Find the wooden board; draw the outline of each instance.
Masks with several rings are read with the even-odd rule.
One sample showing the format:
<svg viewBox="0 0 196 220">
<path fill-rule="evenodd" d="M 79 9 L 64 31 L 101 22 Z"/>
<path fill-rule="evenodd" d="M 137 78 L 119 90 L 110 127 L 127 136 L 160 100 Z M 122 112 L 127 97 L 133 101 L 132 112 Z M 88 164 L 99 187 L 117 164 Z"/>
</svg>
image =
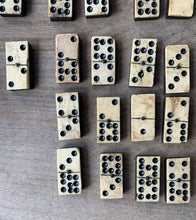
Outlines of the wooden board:
<svg viewBox="0 0 196 220">
<path fill-rule="evenodd" d="M 74 220 L 79 218 L 89 220 L 110 219 L 117 220 L 121 219 L 126 220 L 152 220 L 156 219 L 165 220 L 195 220 L 196 192 L 195 187 L 192 188 L 191 202 L 187 204 L 175 205 L 169 205 L 165 203 L 165 175 L 161 175 L 161 194 L 159 203 L 136 203 L 135 198 L 135 155 L 160 155 L 162 159 L 162 166 L 164 174 L 164 157 L 191 157 L 192 177 L 192 185 L 196 185 L 196 135 L 195 131 L 196 121 L 196 75 L 196 45 L 195 30 L 196 16 L 187 20 L 173 20 L 165 18 L 166 10 L 166 1 L 161 1 L 161 16 L 159 20 L 134 22 L 133 1 L 117 0 L 110 1 L 111 11 L 110 16 L 105 18 L 86 19 L 84 1 L 77 1 L 75 11 L 76 17 L 74 21 L 60 22 L 50 22 L 48 15 L 48 2 L 43 0 L 27 0 L 27 13 L 26 17 L 8 18 L 0 17 L 0 103 L 1 107 L 0 116 L 1 120 L 0 127 L 0 175 L 1 179 L 0 190 L 0 220 L 26 220 L 37 219 L 46 220 L 50 219 L 61 220 L 68 217 Z M 188 44 L 192 52 L 191 59 L 191 89 L 188 95 L 191 101 L 189 131 L 189 138 L 187 143 L 170 145 L 162 143 L 162 133 L 164 114 L 164 50 L 167 45 L 175 45 L 178 44 Z M 134 38 L 158 38 L 157 63 L 157 70 L 155 76 L 155 83 L 153 88 L 140 88 L 128 87 L 129 73 L 131 54 L 131 45 Z M 6 75 L 5 42 L 28 40 L 32 48 L 32 81 L 33 89 L 11 92 L 6 90 Z M 81 83 L 76 85 L 70 84 L 57 84 L 55 77 L 55 35 L 66 33 L 78 33 L 80 37 L 81 63 Z M 117 73 L 116 84 L 112 86 L 91 86 L 91 36 L 112 35 L 116 41 L 117 57 Z M 144 93 L 156 93 L 156 139 L 152 142 L 130 142 L 130 95 Z M 81 196 L 59 196 L 57 190 L 56 149 L 66 147 L 81 147 L 81 164 L 83 175 L 83 189 Z M 81 104 L 80 109 L 82 139 L 69 141 L 58 141 L 57 130 L 55 93 L 79 91 Z M 97 121 L 96 114 L 96 99 L 98 97 L 119 96 L 121 100 L 121 144 L 105 144 L 101 145 L 96 143 L 96 126 Z M 122 152 L 124 156 L 124 198 L 119 200 L 100 200 L 99 165 L 99 155 L 103 152 Z"/>
</svg>

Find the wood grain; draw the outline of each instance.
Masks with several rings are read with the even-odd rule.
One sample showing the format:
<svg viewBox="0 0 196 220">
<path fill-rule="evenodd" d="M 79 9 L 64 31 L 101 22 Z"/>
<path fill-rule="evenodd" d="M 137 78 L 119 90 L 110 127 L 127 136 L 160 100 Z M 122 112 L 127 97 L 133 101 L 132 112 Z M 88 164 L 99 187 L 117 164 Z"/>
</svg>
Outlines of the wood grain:
<svg viewBox="0 0 196 220">
<path fill-rule="evenodd" d="M 196 69 L 196 16 L 188 20 L 180 20 L 166 19 L 166 2 L 162 1 L 161 12 L 161 18 L 157 20 L 134 22 L 133 1 L 129 0 L 111 1 L 111 15 L 106 18 L 100 18 L 87 20 L 85 17 L 84 2 L 79 0 L 75 10 L 76 18 L 73 22 L 50 22 L 48 16 L 48 5 L 46 0 L 26 0 L 27 6 L 27 16 L 15 18 L 0 18 L 0 104 L 1 108 L 0 115 L 1 120 L 0 127 L 0 218 L 4 220 L 28 219 L 52 219 L 59 220 L 69 216 L 71 220 L 82 219 L 132 219 L 136 220 L 157 219 L 163 220 L 168 219 L 180 220 L 184 219 L 195 220 L 196 191 L 195 187 L 196 183 L 196 135 L 195 131 L 196 123 L 196 79 L 195 75 Z M 164 97 L 164 46 L 174 44 L 188 44 L 191 52 L 191 63 L 190 120 L 189 139 L 187 143 L 181 145 L 177 144 L 170 145 L 162 143 L 162 136 Z M 135 155 L 160 155 L 162 159 L 162 172 L 165 173 L 164 158 L 169 157 L 191 157 L 192 181 L 192 195 L 190 204 L 175 205 L 165 205 L 165 176 L 161 175 L 161 193 L 160 202 L 155 204 L 135 202 Z M 34 89 L 25 91 L 6 91 L 5 41 L 16 41 L 18 40 L 28 40 L 32 47 L 32 65 L 33 85 Z M 151 88 L 129 88 L 128 84 L 132 39 L 137 38 L 157 38 L 159 43 L 157 53 L 157 70 L 155 76 L 155 86 Z M 79 33 L 81 41 L 81 83 L 77 85 L 60 85 L 55 82 L 55 35 L 65 33 Z M 95 87 L 91 85 L 91 68 L 90 49 L 91 36 L 110 35 L 115 38 L 117 45 L 117 83 L 113 86 L 105 86 Z M 130 95 L 137 93 L 155 93 L 157 98 L 156 123 L 156 140 L 151 142 L 135 143 L 130 141 Z M 81 157 L 83 177 L 83 190 L 81 196 L 73 197 L 64 197 L 58 196 L 57 187 L 56 164 L 56 150 L 62 147 L 81 147 Z M 81 109 L 81 124 L 83 131 L 83 136 L 81 140 L 65 142 L 58 140 L 55 99 L 55 93 L 76 91 L 80 93 Z M 103 145 L 96 144 L 96 96 L 121 96 L 121 144 Z M 124 200 L 101 201 L 99 197 L 99 156 L 103 152 L 124 152 Z"/>
</svg>

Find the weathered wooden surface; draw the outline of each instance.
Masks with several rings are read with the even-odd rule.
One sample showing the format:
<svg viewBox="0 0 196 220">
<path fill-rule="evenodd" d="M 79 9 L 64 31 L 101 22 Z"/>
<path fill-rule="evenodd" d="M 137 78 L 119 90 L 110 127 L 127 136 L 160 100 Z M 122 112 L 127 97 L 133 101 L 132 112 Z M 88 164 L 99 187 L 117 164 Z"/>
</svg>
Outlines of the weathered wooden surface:
<svg viewBox="0 0 196 220">
<path fill-rule="evenodd" d="M 150 21 L 142 21 L 134 22 L 133 7 L 133 0 L 111 1 L 111 14 L 108 18 L 86 19 L 83 0 L 76 6 L 77 18 L 72 22 L 50 22 L 48 16 L 48 8 L 47 1 L 33 0 L 27 0 L 27 16 L 23 18 L 0 18 L 0 120 L 0 219 L 4 220 L 29 219 L 87 219 L 154 219 L 164 220 L 169 219 L 195 219 L 196 191 L 196 136 L 195 132 L 196 122 L 196 88 L 196 79 L 195 75 L 196 69 L 196 16 L 189 20 L 173 19 L 166 19 L 166 2 L 161 1 L 161 19 Z M 189 139 L 188 143 L 169 145 L 162 143 L 163 110 L 164 90 L 164 47 L 170 44 L 189 44 L 191 52 L 191 88 L 190 95 L 191 99 Z M 192 195 L 190 204 L 180 205 L 166 205 L 165 200 L 165 175 L 161 175 L 161 195 L 160 202 L 155 204 L 147 203 L 143 204 L 135 202 L 135 163 L 134 159 L 137 154 L 144 155 L 160 155 L 162 159 L 162 174 L 165 170 L 163 157 L 191 157 L 192 185 Z M 16 40 L 28 40 L 33 49 L 32 57 L 33 67 L 34 89 L 26 91 L 16 91 L 12 92 L 6 90 L 5 41 L 14 41 Z M 128 86 L 132 39 L 139 38 L 158 38 L 157 69 L 155 77 L 155 86 L 151 88 L 132 88 Z M 57 85 L 55 78 L 55 34 L 77 33 L 81 36 L 81 83 L 77 85 Z M 110 35 L 115 38 L 117 45 L 117 83 L 113 86 L 106 86 L 96 87 L 91 85 L 91 73 L 90 44 L 92 35 Z M 130 95 L 136 93 L 155 93 L 157 97 L 157 106 L 156 139 L 152 142 L 135 143 L 130 141 Z M 68 146 L 81 147 L 81 154 L 83 177 L 83 190 L 81 196 L 66 197 L 58 196 L 57 188 L 56 149 Z M 79 140 L 66 142 L 58 140 L 55 99 L 55 93 L 77 91 L 81 94 L 81 121 L 84 136 Z M 100 145 L 96 143 L 96 96 L 121 96 L 121 106 L 122 138 L 120 144 Z M 124 152 L 124 200 L 101 201 L 99 197 L 99 154 L 104 151 L 108 152 Z"/>
</svg>

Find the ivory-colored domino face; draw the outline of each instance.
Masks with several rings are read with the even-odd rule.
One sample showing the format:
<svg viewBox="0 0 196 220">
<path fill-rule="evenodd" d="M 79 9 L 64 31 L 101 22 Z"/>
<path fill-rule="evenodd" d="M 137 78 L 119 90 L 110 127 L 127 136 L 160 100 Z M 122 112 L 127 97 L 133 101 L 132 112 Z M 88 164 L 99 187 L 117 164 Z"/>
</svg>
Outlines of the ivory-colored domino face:
<svg viewBox="0 0 196 220">
<path fill-rule="evenodd" d="M 104 153 L 100 154 L 100 198 L 103 199 L 114 199 L 123 198 L 123 154 L 121 153 Z"/>
<path fill-rule="evenodd" d="M 152 87 L 154 84 L 154 77 L 155 71 L 156 57 L 157 39 L 135 39 L 133 40 L 132 49 L 132 57 L 131 62 L 130 73 L 129 86 L 146 87 Z"/>
<path fill-rule="evenodd" d="M 168 17 L 182 17 L 186 18 L 191 17 L 193 16 L 194 8 L 194 0 L 185 0 L 187 1 L 181 0 L 167 0 L 169 1 L 168 8 Z"/>
<path fill-rule="evenodd" d="M 85 0 L 85 16 L 88 17 L 95 17 L 108 16 L 109 14 L 109 0 Z"/>
<path fill-rule="evenodd" d="M 158 0 L 135 0 L 135 20 L 146 19 L 154 19 L 159 18 L 160 14 L 160 1 Z"/>
<path fill-rule="evenodd" d="M 136 161 L 136 201 L 139 202 L 157 202 L 159 201 L 160 193 L 160 156 L 137 156 Z"/>
<path fill-rule="evenodd" d="M 119 122 L 120 120 L 120 98 L 118 97 L 98 97 L 97 100 L 97 119 L 100 120 L 115 122 Z"/>
<path fill-rule="evenodd" d="M 191 181 L 190 174 L 190 158 L 170 158 L 166 160 L 166 202 L 171 204 L 180 203 L 189 203 L 190 201 L 190 179 Z"/>
<path fill-rule="evenodd" d="M 154 140 L 155 136 L 155 95 L 153 94 L 142 94 L 138 95 L 132 95 L 131 100 L 131 140 L 134 141 L 145 141 Z"/>
<path fill-rule="evenodd" d="M 97 143 L 116 143 L 120 142 L 120 98 L 118 97 L 98 97 L 97 100 Z"/>
<path fill-rule="evenodd" d="M 106 85 L 115 84 L 115 79 L 116 59 L 116 44 L 114 38 L 113 38 L 109 36 L 93 36 L 91 42 L 91 61 L 92 81 L 92 85 Z"/>
<path fill-rule="evenodd" d="M 165 101 L 165 114 L 164 127 L 163 142 L 166 143 L 182 143 L 187 142 L 188 136 L 188 131 L 189 111 L 189 97 L 167 97 Z"/>
<path fill-rule="evenodd" d="M 7 90 L 16 90 L 29 89 L 30 87 L 29 58 L 29 45 L 27 41 L 18 41 L 16 42 L 6 42 L 6 70 L 7 86 Z"/>
<path fill-rule="evenodd" d="M 58 191 L 59 195 L 66 195 L 81 194 L 82 187 L 81 172 L 80 152 L 80 148 L 68 148 L 66 149 L 58 149 L 57 152 L 57 166 L 58 186 Z"/>
<path fill-rule="evenodd" d="M 67 140 L 76 139 L 80 138 L 81 134 L 80 133 L 80 125 L 79 106 L 79 97 L 77 92 L 74 92 L 70 93 L 57 93 L 56 96 L 56 102 L 57 118 L 58 130 L 59 140 Z"/>
<path fill-rule="evenodd" d="M 4 1 L 0 1 L 0 15 L 5 16 L 21 16 L 23 12 L 22 13 L 23 4 L 23 0 L 13 1 L 15 0 L 2 0 Z"/>
<path fill-rule="evenodd" d="M 190 91 L 190 53 L 188 45 L 170 45 L 166 47 L 165 52 L 165 77 L 166 93 L 186 93 Z"/>
<path fill-rule="evenodd" d="M 48 0 L 48 15 L 52 21 L 59 20 L 71 20 L 73 15 L 73 0 Z"/>
<path fill-rule="evenodd" d="M 79 36 L 76 34 L 61 34 L 56 36 L 56 82 L 59 83 L 78 83 L 80 82 L 80 78 L 79 57 Z"/>
</svg>

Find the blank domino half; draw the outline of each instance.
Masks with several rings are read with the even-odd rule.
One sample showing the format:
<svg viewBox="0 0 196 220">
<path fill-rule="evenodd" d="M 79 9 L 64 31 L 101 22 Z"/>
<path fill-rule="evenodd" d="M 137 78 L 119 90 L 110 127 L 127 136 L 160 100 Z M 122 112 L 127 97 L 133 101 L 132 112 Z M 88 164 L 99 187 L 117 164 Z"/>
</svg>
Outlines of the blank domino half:
<svg viewBox="0 0 196 220">
<path fill-rule="evenodd" d="M 194 0 L 185 0 L 187 1 L 181 0 L 168 0 L 168 10 L 167 15 L 168 17 L 185 18 L 189 18 L 193 16 L 194 8 Z"/>
</svg>

